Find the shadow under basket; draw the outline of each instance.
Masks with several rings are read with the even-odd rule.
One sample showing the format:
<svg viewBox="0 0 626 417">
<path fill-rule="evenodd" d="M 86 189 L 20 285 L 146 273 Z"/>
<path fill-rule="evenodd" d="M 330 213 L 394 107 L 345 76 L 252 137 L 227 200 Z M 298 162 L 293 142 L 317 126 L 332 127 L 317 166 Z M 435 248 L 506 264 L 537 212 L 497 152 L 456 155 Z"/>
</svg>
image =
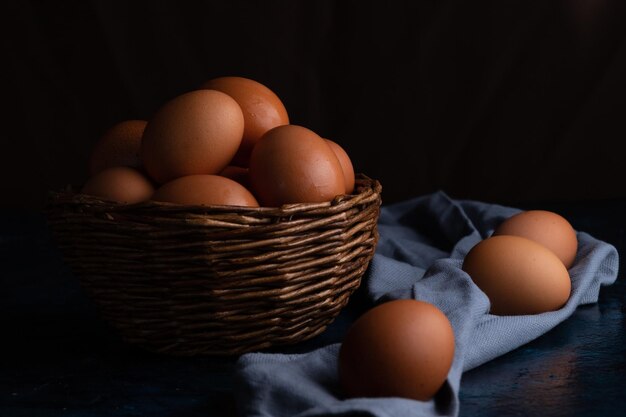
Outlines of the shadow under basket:
<svg viewBox="0 0 626 417">
<path fill-rule="evenodd" d="M 204 355 L 235 355 L 275 346 L 297 343 L 321 333 L 347 303 L 350 296 L 358 287 L 372 257 L 378 240 L 377 223 L 381 202 L 381 186 L 379 182 L 359 174 L 353 194 L 340 196 L 327 203 L 290 204 L 277 208 L 256 208 L 217 206 L 189 206 L 152 202 L 124 205 L 69 191 L 50 193 L 47 208 L 48 223 L 65 261 L 80 280 L 82 286 L 98 306 L 101 316 L 118 331 L 125 341 L 151 351 L 183 356 Z"/>
</svg>

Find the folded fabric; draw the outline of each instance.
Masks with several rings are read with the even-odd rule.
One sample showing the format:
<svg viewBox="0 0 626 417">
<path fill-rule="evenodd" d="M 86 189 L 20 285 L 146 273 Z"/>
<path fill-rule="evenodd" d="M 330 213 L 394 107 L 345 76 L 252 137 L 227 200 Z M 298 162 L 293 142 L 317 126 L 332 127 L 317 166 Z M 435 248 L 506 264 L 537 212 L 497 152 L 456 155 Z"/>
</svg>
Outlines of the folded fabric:
<svg viewBox="0 0 626 417">
<path fill-rule="evenodd" d="M 370 306 L 389 300 L 412 298 L 433 303 L 447 315 L 455 332 L 455 356 L 445 384 L 431 401 L 418 401 L 400 398 L 344 398 L 339 387 L 337 361 L 340 343 L 331 343 L 304 353 L 250 353 L 239 358 L 235 374 L 235 394 L 241 416 L 297 417 L 328 416 L 457 416 L 459 411 L 459 392 L 462 373 L 531 341 L 567 319 L 579 305 L 596 302 L 601 285 L 611 285 L 618 276 L 618 254 L 614 247 L 583 232 L 577 232 L 579 245 L 575 263 L 569 271 L 572 281 L 572 293 L 566 305 L 556 311 L 533 315 L 515 316 L 497 316 L 489 314 L 489 300 L 461 268 L 464 256 L 477 243 L 491 234 L 496 225 L 520 210 L 513 208 L 473 201 L 453 200 L 441 192 L 381 208 L 379 223 L 380 238 L 376 253 L 364 278 L 363 284 Z"/>
</svg>

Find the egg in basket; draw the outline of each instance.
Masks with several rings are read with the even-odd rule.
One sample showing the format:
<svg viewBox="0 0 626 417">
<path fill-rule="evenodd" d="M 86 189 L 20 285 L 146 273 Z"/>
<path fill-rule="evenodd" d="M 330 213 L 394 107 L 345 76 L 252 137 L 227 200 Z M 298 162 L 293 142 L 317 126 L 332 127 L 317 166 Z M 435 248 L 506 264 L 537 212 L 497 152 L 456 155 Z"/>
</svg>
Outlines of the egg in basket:
<svg viewBox="0 0 626 417">
<path fill-rule="evenodd" d="M 221 77 L 205 83 L 202 88 L 179 96 L 162 106 L 149 121 L 129 120 L 112 127 L 95 146 L 89 163 L 91 176 L 80 189 L 51 192 L 47 208 L 49 224 L 64 258 L 102 314 L 126 341 L 152 351 L 177 355 L 236 354 L 302 341 L 321 333 L 338 314 L 358 285 L 373 255 L 378 238 L 377 223 L 381 201 L 381 183 L 362 174 L 355 175 L 350 159 L 339 145 L 302 126 L 290 125 L 284 105 L 272 91 L 256 81 L 239 77 Z"/>
</svg>

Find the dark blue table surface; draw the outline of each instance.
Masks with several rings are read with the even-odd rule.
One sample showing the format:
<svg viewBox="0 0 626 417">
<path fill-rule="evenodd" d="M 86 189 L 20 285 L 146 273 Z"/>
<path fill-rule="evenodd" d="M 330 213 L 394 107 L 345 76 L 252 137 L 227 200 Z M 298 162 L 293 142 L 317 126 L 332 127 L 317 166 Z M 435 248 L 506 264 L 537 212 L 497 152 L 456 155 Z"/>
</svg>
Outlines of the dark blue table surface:
<svg viewBox="0 0 626 417">
<path fill-rule="evenodd" d="M 64 264 L 48 232 L 44 216 L 34 212 L 2 210 L 0 214 L 0 324 L 3 328 L 0 361 L 0 417 L 43 416 L 85 417 L 90 416 L 236 416 L 236 405 L 232 395 L 232 371 L 235 358 L 176 358 L 146 353 L 122 342 L 110 328 L 100 320 L 94 307 L 81 291 L 77 281 Z M 461 416 L 626 416 L 626 286 L 622 255 L 619 280 L 612 286 L 602 288 L 598 304 L 581 307 L 566 321 L 535 341 L 464 374 L 461 385 Z M 585 231 L 616 246 L 620 254 L 624 254 L 624 233 L 626 222 L 626 201 L 604 201 L 595 203 L 545 204 L 536 207 L 558 211 L 569 219 L 576 229 Z M 358 291 L 347 310 L 318 338 L 293 348 L 303 350 L 313 346 L 338 340 L 358 311 Z"/>
</svg>

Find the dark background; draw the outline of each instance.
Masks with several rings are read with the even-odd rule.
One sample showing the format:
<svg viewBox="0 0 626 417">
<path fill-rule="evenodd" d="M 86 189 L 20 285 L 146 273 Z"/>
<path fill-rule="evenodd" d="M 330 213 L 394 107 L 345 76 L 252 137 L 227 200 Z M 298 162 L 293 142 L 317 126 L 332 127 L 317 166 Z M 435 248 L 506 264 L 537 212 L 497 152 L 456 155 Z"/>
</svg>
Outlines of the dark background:
<svg viewBox="0 0 626 417">
<path fill-rule="evenodd" d="M 11 1 L 3 3 L 2 63 L 4 108 L 0 155 L 0 206 L 35 209 L 43 206 L 48 190 L 85 181 L 88 152 L 101 134 L 114 123 L 131 118 L 148 118 L 164 102 L 216 76 L 235 75 L 250 77 L 267 85 L 283 99 L 293 123 L 304 125 L 341 144 L 349 153 L 357 170 L 382 181 L 386 204 L 441 189 L 456 197 L 512 204 L 540 201 L 593 201 L 626 197 L 626 185 L 621 185 L 626 133 L 624 114 L 626 95 L 626 6 L 622 0 L 502 1 L 425 0 L 400 2 L 348 1 L 94 1 L 85 1 Z"/>
<path fill-rule="evenodd" d="M 357 170 L 381 180 L 387 203 L 442 189 L 453 196 L 555 210 L 569 219 L 576 228 L 617 246 L 624 268 L 626 184 L 622 179 L 626 147 L 626 2 L 622 0 L 418 0 L 402 2 L 342 1 L 97 1 L 93 0 L 5 1 L 0 4 L 0 229 L 0 326 L 4 332 L 0 360 L 0 415 L 5 416 L 233 415 L 232 370 L 234 361 L 171 358 L 149 355 L 122 342 L 100 318 L 63 261 L 48 233 L 44 214 L 28 212 L 42 208 L 48 190 L 85 181 L 88 154 L 98 137 L 112 124 L 128 118 L 147 118 L 167 100 L 219 75 L 238 75 L 254 78 L 272 88 L 284 101 L 293 121 L 340 143 L 349 151 Z M 621 416 L 625 407 L 624 273 L 617 282 L 601 291 L 599 303 L 578 309 L 566 322 L 534 342 L 463 375 L 460 416 L 544 415 L 549 416 Z"/>
</svg>

